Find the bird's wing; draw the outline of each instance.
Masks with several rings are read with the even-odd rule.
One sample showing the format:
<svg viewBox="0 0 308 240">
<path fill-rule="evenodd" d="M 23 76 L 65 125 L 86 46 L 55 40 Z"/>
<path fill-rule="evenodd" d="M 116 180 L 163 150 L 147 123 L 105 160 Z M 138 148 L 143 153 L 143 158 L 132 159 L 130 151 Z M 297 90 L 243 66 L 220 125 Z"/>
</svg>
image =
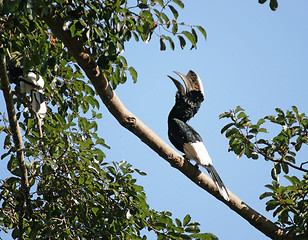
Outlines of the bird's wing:
<svg viewBox="0 0 308 240">
<path fill-rule="evenodd" d="M 178 150 L 184 153 L 183 143 L 193 142 L 202 141 L 201 137 L 191 126 L 184 122 L 178 119 L 172 119 L 168 124 L 168 135 L 171 142 Z"/>
</svg>

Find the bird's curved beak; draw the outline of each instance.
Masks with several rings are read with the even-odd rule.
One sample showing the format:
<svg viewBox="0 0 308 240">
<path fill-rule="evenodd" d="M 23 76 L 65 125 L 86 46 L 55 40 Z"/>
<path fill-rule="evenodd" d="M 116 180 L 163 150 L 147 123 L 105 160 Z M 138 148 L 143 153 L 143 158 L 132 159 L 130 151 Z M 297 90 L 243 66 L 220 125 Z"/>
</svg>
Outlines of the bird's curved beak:
<svg viewBox="0 0 308 240">
<path fill-rule="evenodd" d="M 204 92 L 203 85 L 200 78 L 199 77 L 196 73 L 191 70 L 190 70 L 187 75 L 184 75 L 176 71 L 174 71 L 176 74 L 180 76 L 184 83 L 186 87 L 186 93 L 187 93 L 194 90 L 195 91 L 200 91 L 204 96 Z M 170 76 L 168 76 L 175 84 L 178 89 L 178 90 L 183 96 L 185 93 L 184 87 L 181 85 L 182 84 Z"/>
<path fill-rule="evenodd" d="M 185 90 L 182 84 L 178 81 L 172 77 L 168 75 L 169 78 L 173 81 L 176 86 L 178 90 L 181 95 L 185 95 Z"/>
</svg>

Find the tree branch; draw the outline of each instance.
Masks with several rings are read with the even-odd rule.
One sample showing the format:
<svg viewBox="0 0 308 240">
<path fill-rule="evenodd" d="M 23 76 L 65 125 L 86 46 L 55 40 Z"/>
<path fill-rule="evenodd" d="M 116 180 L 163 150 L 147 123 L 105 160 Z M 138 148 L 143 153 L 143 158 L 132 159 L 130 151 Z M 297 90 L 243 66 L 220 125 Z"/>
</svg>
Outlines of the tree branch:
<svg viewBox="0 0 308 240">
<path fill-rule="evenodd" d="M 17 118 L 15 111 L 12 91 L 11 89 L 9 80 L 7 75 L 6 64 L 6 60 L 4 55 L 0 53 L 0 75 L 2 88 L 7 110 L 10 126 L 10 130 L 12 134 L 14 144 L 16 148 L 16 157 L 20 171 L 21 185 L 20 191 L 23 201 L 21 205 L 22 207 L 19 213 L 19 232 L 22 233 L 23 231 L 23 220 L 25 212 L 25 208 L 27 204 L 26 210 L 31 217 L 32 213 L 32 209 L 29 193 L 29 188 L 28 175 L 26 166 L 24 158 L 24 154 L 22 137 Z M 0 47 L 0 51 L 2 50 Z"/>
<path fill-rule="evenodd" d="M 248 147 L 249 150 L 254 151 L 255 151 L 263 156 L 264 158 L 276 163 L 284 163 L 295 169 L 305 172 L 308 172 L 308 169 L 306 169 L 302 167 L 305 163 L 303 163 L 298 167 L 297 165 L 293 164 L 288 161 L 285 160 L 285 158 L 287 155 L 291 148 L 288 148 L 284 153 L 284 154 L 281 159 L 275 159 L 274 157 L 270 157 L 259 148 L 257 143 L 252 143 L 248 137 L 240 130 L 239 130 L 241 135 L 243 136 L 248 143 L 254 145 L 254 148 Z M 291 147 L 293 148 L 295 145 Z M 254 141 L 257 142 L 257 141 L 258 140 Z"/>
<path fill-rule="evenodd" d="M 180 171 L 191 180 L 199 186 L 224 203 L 240 215 L 256 228 L 267 236 L 273 239 L 292 239 L 285 236 L 285 232 L 279 228 L 272 222 L 251 208 L 230 191 L 229 190 L 230 201 L 226 202 L 219 193 L 217 188 L 211 178 L 196 168 L 182 157 L 179 153 L 174 150 L 126 108 L 125 107 L 110 86 L 106 78 L 81 42 L 79 42 L 77 37 L 72 37 L 69 31 L 64 31 L 62 27 L 65 22 L 60 17 L 50 16 L 50 15 L 43 18 L 52 31 L 64 44 L 95 87 L 96 91 L 110 112 L 118 121 L 121 125 L 133 133 L 159 155 Z"/>
</svg>

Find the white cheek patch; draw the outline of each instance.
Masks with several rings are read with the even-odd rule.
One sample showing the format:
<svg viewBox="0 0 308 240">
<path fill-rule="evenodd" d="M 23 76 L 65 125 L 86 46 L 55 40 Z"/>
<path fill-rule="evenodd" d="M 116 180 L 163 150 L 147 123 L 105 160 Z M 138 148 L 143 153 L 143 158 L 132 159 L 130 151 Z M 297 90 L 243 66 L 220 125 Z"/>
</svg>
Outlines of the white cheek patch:
<svg viewBox="0 0 308 240">
<path fill-rule="evenodd" d="M 210 164 L 212 165 L 212 161 L 204 144 L 202 143 L 204 142 L 196 142 L 194 143 L 185 143 L 184 146 L 184 151 L 187 158 L 193 160 L 197 162 L 197 164 L 206 166 Z"/>
</svg>

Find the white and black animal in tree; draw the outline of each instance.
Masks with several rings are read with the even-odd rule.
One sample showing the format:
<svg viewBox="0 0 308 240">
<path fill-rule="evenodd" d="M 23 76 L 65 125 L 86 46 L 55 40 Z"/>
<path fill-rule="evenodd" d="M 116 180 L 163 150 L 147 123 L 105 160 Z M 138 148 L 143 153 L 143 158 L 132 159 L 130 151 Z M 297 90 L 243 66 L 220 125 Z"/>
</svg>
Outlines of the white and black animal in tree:
<svg viewBox="0 0 308 240">
<path fill-rule="evenodd" d="M 214 167 L 211 159 L 201 137 L 187 122 L 189 120 L 197 113 L 204 98 L 204 89 L 201 80 L 197 74 L 190 70 L 186 76 L 178 72 L 174 72 L 179 75 L 185 84 L 186 90 L 181 83 L 169 75 L 168 77 L 173 81 L 177 88 L 175 104 L 169 114 L 168 119 L 168 137 L 172 144 L 180 151 L 184 153 L 186 159 L 194 160 L 197 164 L 202 166 L 206 169 L 218 188 L 220 193 L 226 201 L 230 200 L 228 192 L 221 179 Z"/>
<path fill-rule="evenodd" d="M 15 83 L 19 87 L 21 92 L 28 93 L 30 94 L 31 98 L 32 107 L 33 111 L 37 113 L 40 118 L 44 117 L 47 111 L 47 107 L 44 95 L 44 81 L 42 77 L 33 72 L 29 72 L 25 74 L 24 75 L 23 68 L 21 67 L 13 67 L 9 66 L 8 69 L 8 74 L 11 82 Z"/>
</svg>

